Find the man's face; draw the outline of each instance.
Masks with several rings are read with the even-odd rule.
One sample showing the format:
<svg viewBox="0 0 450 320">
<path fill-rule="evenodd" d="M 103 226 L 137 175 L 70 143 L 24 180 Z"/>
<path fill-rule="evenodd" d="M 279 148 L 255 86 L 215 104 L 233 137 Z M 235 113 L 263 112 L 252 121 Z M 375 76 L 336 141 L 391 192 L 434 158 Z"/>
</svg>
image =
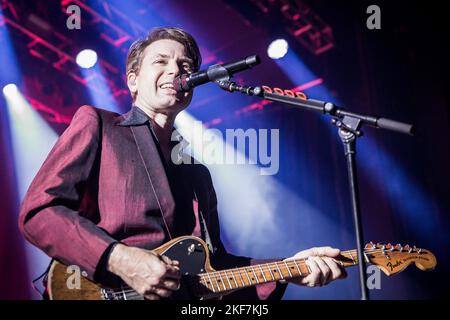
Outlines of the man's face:
<svg viewBox="0 0 450 320">
<path fill-rule="evenodd" d="M 180 43 L 176 41 L 167 39 L 162 39 L 151 43 L 145 50 L 140 70 L 138 75 L 131 73 L 128 76 L 128 85 L 131 92 L 137 92 L 136 101 L 136 105 L 145 108 L 150 108 L 155 111 L 170 114 L 177 113 L 186 108 L 192 99 L 192 91 L 178 93 L 173 89 L 172 82 L 178 75 L 193 72 L 193 67 L 192 60 L 186 56 L 185 47 Z"/>
</svg>

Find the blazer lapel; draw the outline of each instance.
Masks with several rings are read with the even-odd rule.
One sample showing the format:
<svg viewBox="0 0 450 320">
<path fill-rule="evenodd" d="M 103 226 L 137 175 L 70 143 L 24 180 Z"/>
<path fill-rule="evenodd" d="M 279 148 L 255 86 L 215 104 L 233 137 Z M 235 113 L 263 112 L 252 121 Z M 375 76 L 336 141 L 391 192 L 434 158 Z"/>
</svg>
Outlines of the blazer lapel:
<svg viewBox="0 0 450 320">
<path fill-rule="evenodd" d="M 148 178 L 159 205 L 168 235 L 171 240 L 174 233 L 173 226 L 175 204 L 162 161 L 161 160 L 156 146 L 148 126 L 144 125 L 137 126 L 130 126 L 135 141 L 139 151 L 139 153 L 145 167 Z"/>
</svg>

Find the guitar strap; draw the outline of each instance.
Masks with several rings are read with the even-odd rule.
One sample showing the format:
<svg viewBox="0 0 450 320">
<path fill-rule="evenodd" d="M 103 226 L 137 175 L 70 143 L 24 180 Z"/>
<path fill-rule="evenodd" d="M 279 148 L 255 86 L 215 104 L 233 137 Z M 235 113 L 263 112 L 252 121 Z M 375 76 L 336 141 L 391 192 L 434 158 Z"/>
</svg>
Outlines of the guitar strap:
<svg viewBox="0 0 450 320">
<path fill-rule="evenodd" d="M 194 195 L 194 197 L 198 204 L 198 213 L 199 217 L 198 217 L 202 234 L 204 235 L 204 239 L 206 243 L 211 254 L 215 254 L 215 249 L 212 243 L 210 235 L 208 231 L 207 224 L 201 209 L 200 208 L 200 202 L 197 195 L 196 191 L 196 187 L 194 181 L 195 181 L 195 177 L 192 170 L 189 170 L 187 175 L 189 178 Z M 179 144 L 180 143 L 184 141 L 186 144 L 186 140 L 175 130 L 176 136 L 176 142 L 177 140 Z M 183 145 L 185 146 L 181 148 L 180 147 L 178 156 L 181 158 L 183 157 L 182 153 L 184 152 L 184 147 L 188 146 L 187 145 Z"/>
<path fill-rule="evenodd" d="M 201 228 L 202 228 L 202 232 L 204 235 L 205 239 L 204 239 L 211 253 L 212 254 L 216 253 L 215 252 L 210 236 L 208 230 L 206 222 L 203 215 L 202 211 L 199 205 L 198 210 L 199 217 Z M 195 200 L 196 200 L 198 204 L 199 202 L 194 186 L 194 194 Z"/>
<path fill-rule="evenodd" d="M 33 289 L 39 294 L 42 300 L 48 300 L 47 287 L 47 281 L 48 273 L 52 264 L 55 259 L 53 258 L 52 258 L 48 265 L 46 269 L 43 273 L 33 280 L 31 284 Z M 36 284 L 36 282 L 40 280 L 40 279 L 44 278 L 43 281 L 44 290 L 42 293 L 39 289 Z"/>
</svg>

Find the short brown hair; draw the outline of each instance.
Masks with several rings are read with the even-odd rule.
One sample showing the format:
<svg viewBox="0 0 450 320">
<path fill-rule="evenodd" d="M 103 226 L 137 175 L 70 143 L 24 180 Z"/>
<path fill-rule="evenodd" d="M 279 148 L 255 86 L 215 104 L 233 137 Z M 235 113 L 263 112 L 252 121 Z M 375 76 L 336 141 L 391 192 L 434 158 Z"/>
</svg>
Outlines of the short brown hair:
<svg viewBox="0 0 450 320">
<path fill-rule="evenodd" d="M 127 55 L 126 66 L 126 76 L 128 77 L 129 73 L 134 72 L 138 76 L 141 66 L 145 49 L 152 43 L 158 40 L 167 39 L 176 41 L 180 43 L 185 47 L 187 56 L 193 60 L 194 73 L 199 70 L 201 63 L 201 56 L 199 48 L 193 36 L 187 32 L 179 28 L 173 27 L 160 27 L 150 30 L 146 37 L 136 40 L 130 47 Z M 133 102 L 135 99 L 135 94 L 133 94 Z"/>
</svg>

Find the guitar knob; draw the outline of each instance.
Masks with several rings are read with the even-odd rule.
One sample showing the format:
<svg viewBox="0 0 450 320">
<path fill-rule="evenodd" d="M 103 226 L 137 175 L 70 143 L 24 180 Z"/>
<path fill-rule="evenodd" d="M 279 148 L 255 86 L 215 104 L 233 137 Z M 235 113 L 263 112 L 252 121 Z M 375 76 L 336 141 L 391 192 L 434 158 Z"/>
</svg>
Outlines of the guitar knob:
<svg viewBox="0 0 450 320">
<path fill-rule="evenodd" d="M 398 246 L 398 249 L 401 253 L 403 250 L 403 248 L 399 242 L 396 246 L 397 248 Z"/>
<path fill-rule="evenodd" d="M 420 254 L 422 251 L 422 249 L 420 247 L 417 252 Z"/>
<path fill-rule="evenodd" d="M 192 244 L 188 247 L 187 251 L 188 249 L 188 255 L 192 254 L 195 250 L 195 246 L 196 245 Z"/>
</svg>

